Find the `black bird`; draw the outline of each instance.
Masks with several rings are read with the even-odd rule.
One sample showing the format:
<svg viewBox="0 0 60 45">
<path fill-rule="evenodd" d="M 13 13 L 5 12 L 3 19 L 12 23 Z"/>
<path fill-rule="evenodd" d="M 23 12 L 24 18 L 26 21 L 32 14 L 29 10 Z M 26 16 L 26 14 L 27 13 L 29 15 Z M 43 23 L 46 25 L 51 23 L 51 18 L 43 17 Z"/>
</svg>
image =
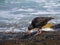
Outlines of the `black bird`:
<svg viewBox="0 0 60 45">
<path fill-rule="evenodd" d="M 43 26 L 47 24 L 47 22 L 51 20 L 51 19 L 55 19 L 51 17 L 37 17 L 33 19 L 31 23 L 28 27 L 29 33 L 32 33 L 30 31 L 33 29 L 37 28 L 39 33 L 43 32 L 40 30 Z"/>
</svg>

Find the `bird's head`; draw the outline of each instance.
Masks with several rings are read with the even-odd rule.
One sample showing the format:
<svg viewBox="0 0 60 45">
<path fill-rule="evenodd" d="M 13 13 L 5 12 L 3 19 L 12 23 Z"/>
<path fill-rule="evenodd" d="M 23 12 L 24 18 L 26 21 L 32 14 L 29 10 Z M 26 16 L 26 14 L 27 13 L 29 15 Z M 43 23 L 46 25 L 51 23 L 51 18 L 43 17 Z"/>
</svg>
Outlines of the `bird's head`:
<svg viewBox="0 0 60 45">
<path fill-rule="evenodd" d="M 32 33 L 32 29 L 34 29 L 34 27 L 30 24 L 28 27 L 28 33 L 31 34 Z"/>
<path fill-rule="evenodd" d="M 31 25 L 29 25 L 28 28 L 29 31 L 35 28 Z"/>
</svg>

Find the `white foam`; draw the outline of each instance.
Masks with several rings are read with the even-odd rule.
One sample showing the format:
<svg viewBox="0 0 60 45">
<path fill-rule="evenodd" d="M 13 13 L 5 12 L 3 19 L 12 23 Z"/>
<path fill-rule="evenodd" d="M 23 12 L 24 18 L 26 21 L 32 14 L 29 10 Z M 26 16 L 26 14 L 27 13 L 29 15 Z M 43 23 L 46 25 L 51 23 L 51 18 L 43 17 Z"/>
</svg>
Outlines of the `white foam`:
<svg viewBox="0 0 60 45">
<path fill-rule="evenodd" d="M 8 17 L 8 15 L 9 11 L 0 11 L 0 17 Z"/>
<path fill-rule="evenodd" d="M 53 4 L 42 6 L 45 8 L 51 8 L 60 6 L 60 4 L 51 3 Z"/>
<path fill-rule="evenodd" d="M 0 17 L 9 18 L 14 18 L 18 17 L 16 18 L 20 17 L 24 17 L 25 15 L 20 14 L 16 15 L 14 14 L 10 14 L 10 11 L 0 11 Z"/>
<path fill-rule="evenodd" d="M 31 12 L 36 10 L 29 8 L 27 9 L 17 9 L 17 11 L 26 11 Z"/>
<path fill-rule="evenodd" d="M 17 32 L 24 32 L 24 30 L 21 30 L 17 28 L 11 27 L 10 29 L 3 31 L 8 33 L 9 32 L 19 33 Z"/>
<path fill-rule="evenodd" d="M 11 30 L 6 30 L 3 32 L 11 32 Z"/>
<path fill-rule="evenodd" d="M 11 22 L 15 22 L 19 20 L 24 17 L 26 16 L 22 14 L 15 14 L 17 15 L 13 14 L 10 14 L 11 11 L 10 10 L 8 11 L 0 11 L 0 17 L 4 19 L 1 19 L 6 22 L 13 23 Z M 5 19 L 6 17 L 6 21 Z"/>
<path fill-rule="evenodd" d="M 46 2 L 46 0 L 31 0 L 37 2 L 38 3 L 42 2 Z"/>
<path fill-rule="evenodd" d="M 31 13 L 32 14 L 37 14 L 35 15 L 42 14 L 60 14 L 60 12 L 47 12 L 37 11 L 39 12 Z"/>
<path fill-rule="evenodd" d="M 18 29 L 14 29 L 13 33 L 14 32 L 23 32 L 23 31 Z"/>
<path fill-rule="evenodd" d="M 31 21 L 27 22 L 30 24 L 31 24 Z"/>
<path fill-rule="evenodd" d="M 28 28 L 27 27 L 23 27 L 20 29 L 24 32 L 27 32 L 28 30 Z"/>
<path fill-rule="evenodd" d="M 11 12 L 15 12 L 18 8 L 13 8 L 12 7 Z"/>
<path fill-rule="evenodd" d="M 3 32 L 9 28 L 0 28 L 0 32 Z"/>
<path fill-rule="evenodd" d="M 11 0 L 5 0 L 5 3 L 12 3 L 10 4 L 20 3 L 20 1 L 18 0 L 19 1 L 14 0 L 10 1 Z"/>
</svg>

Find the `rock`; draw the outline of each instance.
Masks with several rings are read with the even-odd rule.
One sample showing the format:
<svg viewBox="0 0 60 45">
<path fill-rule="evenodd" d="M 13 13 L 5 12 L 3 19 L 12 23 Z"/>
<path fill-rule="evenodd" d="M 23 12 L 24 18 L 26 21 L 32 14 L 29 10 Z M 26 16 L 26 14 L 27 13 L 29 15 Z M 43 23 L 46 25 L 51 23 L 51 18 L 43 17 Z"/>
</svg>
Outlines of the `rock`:
<svg viewBox="0 0 60 45">
<path fill-rule="evenodd" d="M 4 35 L 12 35 L 12 39 L 6 39 L 6 40 L 5 39 L 3 40 L 3 39 L 0 39 L 0 45 L 60 45 L 60 31 L 56 31 L 56 32 L 46 32 L 44 31 L 45 32 L 38 35 L 35 35 L 36 34 L 36 32 L 32 33 L 30 35 L 27 33 L 22 32 L 22 33 L 16 33 L 16 34 L 5 34 L 5 33 L 3 33 Z M 35 36 L 34 36 L 35 35 Z M 10 36 L 9 37 L 10 37 Z"/>
</svg>

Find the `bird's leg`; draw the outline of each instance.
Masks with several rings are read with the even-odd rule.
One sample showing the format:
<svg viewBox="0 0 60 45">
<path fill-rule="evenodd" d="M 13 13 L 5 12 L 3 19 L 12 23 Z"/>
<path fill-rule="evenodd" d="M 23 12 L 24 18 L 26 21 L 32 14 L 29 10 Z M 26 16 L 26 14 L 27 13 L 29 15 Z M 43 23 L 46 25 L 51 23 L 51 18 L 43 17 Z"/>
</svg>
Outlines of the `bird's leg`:
<svg viewBox="0 0 60 45">
<path fill-rule="evenodd" d="M 38 29 L 40 35 L 42 32 L 42 30 L 40 29 Z"/>
<path fill-rule="evenodd" d="M 42 30 L 40 29 L 39 28 L 37 33 L 40 34 L 42 33 Z"/>
<path fill-rule="evenodd" d="M 35 36 L 42 33 L 42 30 L 38 29 L 37 34 L 36 32 Z"/>
</svg>

